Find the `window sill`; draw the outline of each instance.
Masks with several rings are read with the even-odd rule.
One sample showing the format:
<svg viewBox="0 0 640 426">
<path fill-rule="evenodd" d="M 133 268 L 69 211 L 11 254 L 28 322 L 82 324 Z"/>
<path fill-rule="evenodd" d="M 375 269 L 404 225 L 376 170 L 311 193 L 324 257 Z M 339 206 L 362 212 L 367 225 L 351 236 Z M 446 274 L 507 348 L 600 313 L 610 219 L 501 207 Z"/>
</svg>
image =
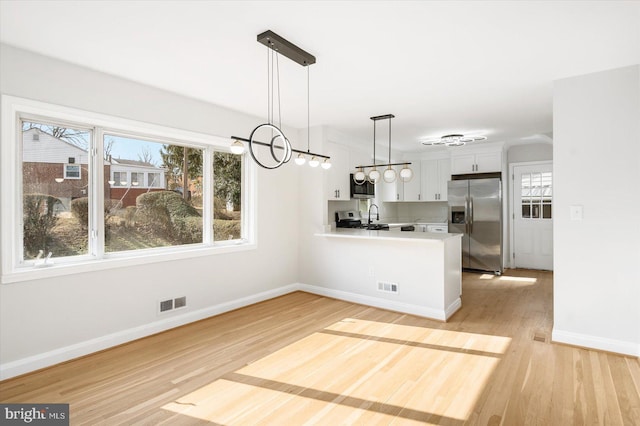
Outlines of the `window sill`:
<svg viewBox="0 0 640 426">
<path fill-rule="evenodd" d="M 55 263 L 50 266 L 26 266 L 2 275 L 1 284 L 8 284 L 90 272 L 156 263 L 228 253 L 252 250 L 257 248 L 256 243 L 238 242 L 228 242 L 224 241 L 215 245 L 205 246 L 201 245 L 191 248 L 164 250 L 136 254 L 131 252 L 111 254 L 101 259 Z"/>
</svg>

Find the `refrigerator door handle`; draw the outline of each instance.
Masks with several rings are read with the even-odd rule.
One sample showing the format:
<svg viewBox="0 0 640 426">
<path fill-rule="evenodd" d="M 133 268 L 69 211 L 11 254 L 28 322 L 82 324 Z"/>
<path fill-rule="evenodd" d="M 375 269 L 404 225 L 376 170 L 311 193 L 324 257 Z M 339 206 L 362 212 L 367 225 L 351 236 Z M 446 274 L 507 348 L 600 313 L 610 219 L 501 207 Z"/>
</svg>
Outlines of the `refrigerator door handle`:
<svg viewBox="0 0 640 426">
<path fill-rule="evenodd" d="M 465 206 L 464 204 L 465 210 L 464 209 L 465 214 L 465 232 L 468 236 L 469 232 L 469 197 L 467 196 L 465 196 Z"/>
<path fill-rule="evenodd" d="M 470 235 L 473 231 L 473 219 L 474 221 L 473 214 L 474 216 L 473 207 L 473 197 L 470 197 L 469 206 L 469 221 L 468 219 L 469 225 L 469 233 Z"/>
</svg>

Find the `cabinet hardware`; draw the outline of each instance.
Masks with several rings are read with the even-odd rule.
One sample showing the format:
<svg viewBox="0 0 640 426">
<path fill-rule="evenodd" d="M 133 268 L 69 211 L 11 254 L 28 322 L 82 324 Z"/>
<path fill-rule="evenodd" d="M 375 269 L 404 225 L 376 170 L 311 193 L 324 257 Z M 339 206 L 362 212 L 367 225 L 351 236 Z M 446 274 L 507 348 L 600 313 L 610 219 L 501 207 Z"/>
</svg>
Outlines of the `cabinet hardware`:
<svg viewBox="0 0 640 426">
<path fill-rule="evenodd" d="M 399 194 L 397 194 L 397 201 L 399 201 Z"/>
</svg>

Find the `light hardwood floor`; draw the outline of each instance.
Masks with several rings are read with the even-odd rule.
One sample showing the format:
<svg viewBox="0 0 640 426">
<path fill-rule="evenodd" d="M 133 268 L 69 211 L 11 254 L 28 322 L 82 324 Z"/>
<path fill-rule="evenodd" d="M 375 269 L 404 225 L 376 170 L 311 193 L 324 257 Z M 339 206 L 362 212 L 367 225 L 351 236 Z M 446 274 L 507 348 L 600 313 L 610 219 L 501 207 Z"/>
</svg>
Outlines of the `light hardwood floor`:
<svg viewBox="0 0 640 426">
<path fill-rule="evenodd" d="M 215 317 L 18 378 L 0 382 L 0 402 L 70 403 L 72 425 L 122 424 L 175 425 L 207 424 L 212 425 L 253 424 L 293 425 L 300 424 L 336 425 L 341 424 L 544 425 L 580 425 L 585 424 L 640 425 L 640 364 L 638 359 L 550 343 L 552 320 L 552 273 L 523 270 L 507 270 L 502 277 L 465 272 L 463 280 L 463 307 L 447 324 L 298 292 Z"/>
</svg>

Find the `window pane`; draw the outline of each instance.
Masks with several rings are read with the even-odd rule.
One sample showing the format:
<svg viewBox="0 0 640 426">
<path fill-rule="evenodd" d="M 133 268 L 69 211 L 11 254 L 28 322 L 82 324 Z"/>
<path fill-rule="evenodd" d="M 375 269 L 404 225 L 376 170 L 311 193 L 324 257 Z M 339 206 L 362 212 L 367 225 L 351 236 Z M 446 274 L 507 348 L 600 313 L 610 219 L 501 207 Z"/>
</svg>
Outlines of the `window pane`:
<svg viewBox="0 0 640 426">
<path fill-rule="evenodd" d="M 533 204 L 531 207 L 531 217 L 536 219 L 539 218 L 540 218 L 540 205 L 538 204 Z"/>
<path fill-rule="evenodd" d="M 552 218 L 552 213 L 551 215 L 552 209 L 552 205 L 550 204 L 545 203 L 542 207 L 543 209 L 543 217 L 544 219 L 548 219 Z"/>
<path fill-rule="evenodd" d="M 242 156 L 232 154 L 223 152 L 214 152 L 214 240 L 217 241 L 239 239 L 243 237 L 242 226 L 241 213 L 243 205 L 241 205 L 242 195 L 241 191 L 242 185 Z"/>
<path fill-rule="evenodd" d="M 202 169 L 202 150 L 197 148 L 186 148 L 187 177 L 185 197 L 184 182 L 185 147 L 157 142 L 111 135 L 105 135 L 104 145 L 105 175 L 111 177 L 105 186 L 105 252 L 112 252 L 199 243 L 203 242 L 202 231 L 203 227 L 201 195 Z"/>
<path fill-rule="evenodd" d="M 73 256 L 88 253 L 88 201 L 90 186 L 88 167 L 89 161 L 88 148 L 91 137 L 90 131 L 34 122 L 22 121 L 22 170 L 23 255 L 23 259 L 46 258 L 50 252 L 52 257 Z M 73 158 L 73 164 L 68 163 Z"/>
<path fill-rule="evenodd" d="M 530 218 L 531 216 L 531 208 L 529 204 L 523 204 L 522 207 L 522 218 Z"/>
</svg>

